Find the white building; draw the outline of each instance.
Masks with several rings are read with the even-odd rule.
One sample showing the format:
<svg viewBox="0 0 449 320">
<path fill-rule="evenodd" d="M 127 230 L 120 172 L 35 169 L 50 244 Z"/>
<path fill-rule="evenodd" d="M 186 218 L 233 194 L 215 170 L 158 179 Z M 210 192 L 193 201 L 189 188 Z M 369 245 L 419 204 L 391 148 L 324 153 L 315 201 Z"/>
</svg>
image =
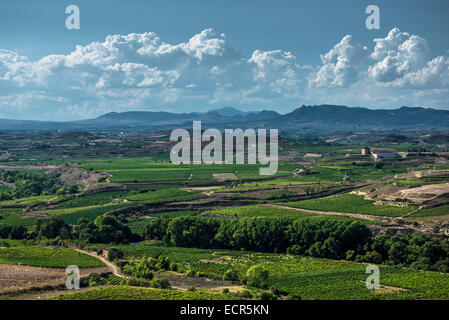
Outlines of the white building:
<svg viewBox="0 0 449 320">
<path fill-rule="evenodd" d="M 393 159 L 400 158 L 400 156 L 396 153 L 372 153 L 372 157 L 373 156 L 375 160 L 384 159 Z"/>
</svg>

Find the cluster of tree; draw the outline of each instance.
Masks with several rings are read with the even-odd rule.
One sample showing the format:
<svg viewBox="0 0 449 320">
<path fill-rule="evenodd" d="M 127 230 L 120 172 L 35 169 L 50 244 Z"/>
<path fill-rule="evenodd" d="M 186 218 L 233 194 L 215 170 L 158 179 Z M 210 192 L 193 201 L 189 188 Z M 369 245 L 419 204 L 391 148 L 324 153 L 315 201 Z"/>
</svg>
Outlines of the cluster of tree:
<svg viewBox="0 0 449 320">
<path fill-rule="evenodd" d="M 449 273 L 449 243 L 446 241 L 442 241 L 423 234 L 411 233 L 406 236 L 401 237 L 390 233 L 385 234 L 375 237 L 364 255 L 358 255 L 353 252 L 347 252 L 347 259 L 364 262 L 383 263 L 390 265 L 409 266 L 415 269 L 428 270 Z"/>
<path fill-rule="evenodd" d="M 0 225 L 0 238 L 5 239 L 12 239 L 19 240 L 24 239 L 27 237 L 27 233 L 28 233 L 26 228 L 22 226 L 21 226 Z"/>
<path fill-rule="evenodd" d="M 32 196 L 36 196 L 46 194 L 59 194 L 74 193 L 78 192 L 78 185 L 68 185 L 55 176 L 42 173 L 32 173 L 23 171 L 11 170 L 0 170 L 0 180 L 9 183 L 14 183 L 15 188 L 1 192 L 0 193 L 0 200 L 8 200 Z"/>
<path fill-rule="evenodd" d="M 85 218 L 81 218 L 78 223 L 74 228 L 64 222 L 60 217 L 56 217 L 49 219 L 39 219 L 30 231 L 21 226 L 14 226 L 4 225 L 0 226 L 0 238 L 21 239 L 32 239 L 37 240 L 48 239 L 77 240 L 89 243 L 127 243 L 140 240 L 139 236 L 132 233 L 129 227 L 125 225 L 115 217 L 111 216 L 98 216 L 93 223 Z"/>
<path fill-rule="evenodd" d="M 152 219 L 146 229 L 145 234 L 146 239 L 156 239 L 161 240 L 168 245 L 185 247 L 228 249 L 267 252 L 288 253 L 300 255 L 324 258 L 353 260 L 361 262 L 383 263 L 391 265 L 409 266 L 417 269 L 432 270 L 443 272 L 449 272 L 449 243 L 425 235 L 412 233 L 406 236 L 398 236 L 387 233 L 373 237 L 368 227 L 360 222 L 321 220 L 321 221 L 262 218 L 230 219 L 224 220 L 196 217 L 179 217 L 172 219 Z"/>
<path fill-rule="evenodd" d="M 290 252 L 303 255 L 307 255 L 338 259 L 345 257 L 347 249 L 359 253 L 363 253 L 363 248 L 367 246 L 371 239 L 371 233 L 365 225 L 357 222 L 339 221 L 324 221 L 259 218 L 235 219 L 222 220 L 209 218 L 191 217 L 180 217 L 173 219 L 152 219 L 146 230 L 145 234 L 147 239 L 159 239 L 173 246 L 204 248 L 213 248 L 270 252 Z"/>
<path fill-rule="evenodd" d="M 132 233 L 129 227 L 125 225 L 115 217 L 111 216 L 99 216 L 92 222 L 85 218 L 80 218 L 74 229 L 74 239 L 82 240 L 88 243 L 127 243 L 140 240 L 140 237 Z"/>
<path fill-rule="evenodd" d="M 161 255 L 157 257 L 145 257 L 139 261 L 131 261 L 123 267 L 125 273 L 137 278 L 142 278 L 151 280 L 153 277 L 153 271 L 163 271 L 176 269 L 172 271 L 176 271 L 177 269 L 176 265 L 170 263 L 168 257 Z"/>
</svg>

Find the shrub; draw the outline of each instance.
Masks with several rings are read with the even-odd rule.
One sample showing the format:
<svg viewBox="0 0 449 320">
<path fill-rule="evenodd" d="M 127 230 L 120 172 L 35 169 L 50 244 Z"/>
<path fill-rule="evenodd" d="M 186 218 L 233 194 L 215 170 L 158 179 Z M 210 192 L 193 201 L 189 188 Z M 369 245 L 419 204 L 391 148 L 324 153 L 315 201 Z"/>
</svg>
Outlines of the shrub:
<svg viewBox="0 0 449 320">
<path fill-rule="evenodd" d="M 223 280 L 232 281 L 237 281 L 239 280 L 239 276 L 238 272 L 231 269 L 228 269 L 223 275 Z"/>
<path fill-rule="evenodd" d="M 191 269 L 190 269 L 184 274 L 188 277 L 194 277 L 195 275 L 195 271 Z"/>
<path fill-rule="evenodd" d="M 378 264 L 382 263 L 382 255 L 379 253 L 374 251 L 370 251 L 365 254 L 364 259 L 365 262 L 369 262 L 373 263 Z"/>
<path fill-rule="evenodd" d="M 264 269 L 261 265 L 254 265 L 247 270 L 246 276 L 248 285 L 261 288 L 266 288 L 269 274 L 268 275 L 268 270 Z"/>
<path fill-rule="evenodd" d="M 92 273 L 89 277 L 88 281 L 88 285 L 90 286 L 94 286 L 97 285 L 100 280 L 100 278 L 99 274 L 95 273 Z"/>
<path fill-rule="evenodd" d="M 265 291 L 259 294 L 259 298 L 260 300 L 264 300 L 273 301 L 278 299 L 277 296 L 270 291 Z"/>
<path fill-rule="evenodd" d="M 381 161 L 376 161 L 374 167 L 377 169 L 382 169 L 384 165 L 385 164 Z"/>
<path fill-rule="evenodd" d="M 247 299 L 254 297 L 253 296 L 250 291 L 245 289 L 235 293 L 234 295 L 238 297 L 244 298 L 248 298 Z"/>
<path fill-rule="evenodd" d="M 148 287 L 152 287 L 151 282 L 143 279 L 133 278 L 129 278 L 127 281 L 127 285 L 130 286 Z"/>
<path fill-rule="evenodd" d="M 355 260 L 356 256 L 356 254 L 354 250 L 348 250 L 346 253 L 346 260 L 352 261 Z"/>
<path fill-rule="evenodd" d="M 279 296 L 281 293 L 278 288 L 273 286 L 273 287 L 270 288 L 270 290 L 274 295 Z"/>
<path fill-rule="evenodd" d="M 156 278 L 155 276 L 155 278 L 151 280 L 151 286 L 157 288 L 163 289 L 167 289 L 170 288 L 170 284 L 168 279 L 166 278 Z"/>
</svg>

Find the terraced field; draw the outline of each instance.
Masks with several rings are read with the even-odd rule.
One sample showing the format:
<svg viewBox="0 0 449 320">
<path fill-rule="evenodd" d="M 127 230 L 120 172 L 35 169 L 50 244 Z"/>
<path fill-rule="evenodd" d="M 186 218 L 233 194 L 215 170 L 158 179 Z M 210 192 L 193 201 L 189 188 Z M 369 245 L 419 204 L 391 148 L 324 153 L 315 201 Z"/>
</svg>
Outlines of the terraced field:
<svg viewBox="0 0 449 320">
<path fill-rule="evenodd" d="M 369 223 L 373 223 L 372 221 L 368 221 L 342 216 L 331 216 L 331 217 L 313 213 L 305 212 L 300 212 L 291 210 L 265 206 L 247 206 L 243 207 L 234 207 L 211 211 L 206 212 L 205 215 L 210 216 L 215 216 L 219 217 L 223 216 L 228 217 L 239 217 L 243 218 L 252 217 L 283 218 L 296 219 L 294 220 L 302 219 L 325 220 L 349 220 L 356 221 L 354 220 L 363 221 Z"/>
<path fill-rule="evenodd" d="M 13 246 L 15 247 L 4 248 L 0 248 L 0 263 L 11 264 L 18 264 L 31 266 L 46 267 L 65 268 L 70 265 L 76 265 L 79 267 L 98 267 L 103 266 L 103 263 L 92 257 L 67 248 L 59 249 L 61 248 L 49 248 L 38 246 Z"/>
<path fill-rule="evenodd" d="M 449 205 L 442 205 L 444 206 L 435 207 L 421 210 L 410 215 L 408 216 L 411 217 L 419 217 L 432 216 L 449 215 Z"/>
<path fill-rule="evenodd" d="M 142 246 L 117 246 L 126 252 L 128 256 L 136 258 L 158 253 L 167 256 L 172 261 L 178 264 L 182 270 L 191 270 L 204 276 L 216 279 L 220 279 L 227 270 L 234 270 L 243 278 L 250 266 L 261 265 L 269 272 L 269 286 L 273 286 L 285 294 L 293 294 L 298 295 L 303 299 L 445 299 L 449 299 L 449 277 L 445 274 L 436 272 L 420 271 L 396 267 L 380 266 L 381 284 L 381 289 L 374 292 L 365 288 L 365 281 L 368 276 L 365 272 L 367 264 L 353 262 L 304 257 L 285 254 L 261 253 L 221 250 L 208 250 L 189 248 Z"/>
<path fill-rule="evenodd" d="M 258 184 L 269 185 L 294 185 L 337 182 L 342 182 L 345 176 L 347 176 L 349 180 L 354 182 L 361 181 L 365 181 L 371 179 L 377 179 L 406 172 L 408 169 L 404 167 L 385 166 L 381 169 L 377 169 L 372 166 L 360 166 L 346 165 L 344 166 L 313 166 L 309 168 L 309 172 L 294 176 L 269 180 L 261 182 L 257 182 Z M 247 185 L 253 185 L 256 183 L 250 183 Z"/>
<path fill-rule="evenodd" d="M 205 291 L 199 290 L 192 292 L 186 292 L 175 290 L 148 288 L 141 288 L 125 286 L 116 286 L 112 287 L 90 290 L 85 292 L 62 295 L 54 299 L 59 300 L 232 300 L 230 299 L 236 300 L 237 298 L 228 295 L 212 293 Z"/>
<path fill-rule="evenodd" d="M 111 182 L 120 183 L 152 182 L 163 181 L 180 181 L 184 183 L 191 181 L 214 181 L 213 174 L 228 173 L 232 173 L 239 179 L 260 179 L 259 169 L 261 165 L 251 165 L 247 164 L 235 165 L 198 165 L 194 166 L 186 165 L 174 165 L 169 162 L 155 161 L 149 158 L 130 158 L 128 159 L 93 161 L 81 165 L 82 168 L 109 173 L 112 175 Z M 285 163 L 281 163 L 278 171 L 276 175 L 289 175 L 291 171 L 295 168 L 295 164 Z"/>
<path fill-rule="evenodd" d="M 352 194 L 344 194 L 340 195 L 324 198 L 284 203 L 283 205 L 295 208 L 323 211 L 330 211 L 351 213 L 373 215 L 378 216 L 399 217 L 417 209 L 419 207 L 413 206 L 407 206 L 401 207 L 385 205 L 375 205 L 373 201 L 363 199 L 363 196 Z"/>
</svg>

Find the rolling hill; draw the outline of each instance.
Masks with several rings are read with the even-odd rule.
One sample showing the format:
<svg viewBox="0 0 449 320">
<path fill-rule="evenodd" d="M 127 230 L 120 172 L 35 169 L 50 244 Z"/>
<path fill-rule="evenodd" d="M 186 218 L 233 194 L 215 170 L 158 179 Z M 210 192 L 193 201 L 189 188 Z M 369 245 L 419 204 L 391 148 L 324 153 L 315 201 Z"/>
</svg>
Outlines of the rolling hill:
<svg viewBox="0 0 449 320">
<path fill-rule="evenodd" d="M 93 131 L 104 130 L 143 130 L 154 131 L 179 127 L 192 128 L 192 121 L 201 120 L 204 128 L 206 126 L 222 129 L 227 128 L 276 128 L 286 132 L 321 132 L 371 130 L 385 131 L 404 130 L 440 130 L 449 129 L 449 111 L 428 108 L 406 107 L 391 110 L 379 109 L 374 110 L 360 107 L 351 107 L 332 105 L 320 105 L 318 106 L 302 106 L 289 113 L 282 115 L 274 111 L 265 110 L 256 112 L 244 112 L 231 107 L 227 107 L 207 112 L 180 113 L 144 111 L 116 112 L 107 113 L 96 118 L 78 121 L 60 122 L 0 119 L 0 130 L 17 131 L 89 130 Z"/>
</svg>

